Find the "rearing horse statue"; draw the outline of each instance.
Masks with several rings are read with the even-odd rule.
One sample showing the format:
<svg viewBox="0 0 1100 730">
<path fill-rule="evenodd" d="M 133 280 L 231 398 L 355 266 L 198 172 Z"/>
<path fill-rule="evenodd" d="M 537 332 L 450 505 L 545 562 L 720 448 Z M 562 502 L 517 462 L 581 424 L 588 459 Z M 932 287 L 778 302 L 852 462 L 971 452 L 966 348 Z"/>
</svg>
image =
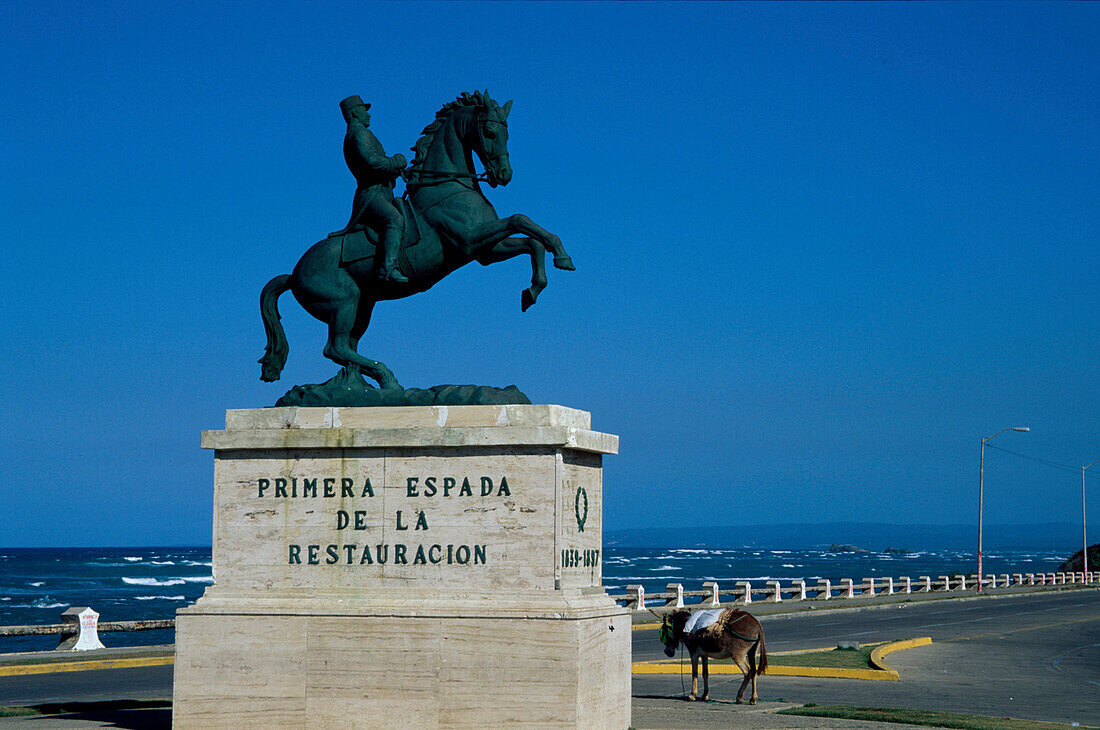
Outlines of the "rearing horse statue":
<svg viewBox="0 0 1100 730">
<path fill-rule="evenodd" d="M 402 388 L 388 366 L 360 355 L 356 349 L 378 301 L 404 298 L 426 290 L 458 268 L 475 260 L 484 266 L 528 253 L 532 263 L 532 285 L 522 292 L 521 307 L 526 312 L 546 285 L 545 252 L 551 250 L 555 267 L 569 271 L 575 268 L 560 239 L 520 213 L 500 219 L 478 185 L 483 181 L 494 187 L 508 184 L 512 176 L 507 147 L 507 119 L 513 101 L 500 106 L 486 92 L 462 93 L 456 100 L 443 105 L 413 148 L 416 156 L 405 173 L 407 201 L 399 201 L 405 209 L 406 226 L 399 255 L 400 267 L 409 279 L 407 283 L 381 280 L 375 277 L 376 234 L 370 230 L 331 236 L 313 245 L 297 263 L 292 273 L 276 276 L 262 289 L 260 306 L 267 338 L 267 348 L 261 360 L 263 381 L 277 381 L 285 364 L 289 348 L 277 309 L 277 298 L 289 289 L 307 312 L 328 325 L 328 338 L 322 353 L 356 377 L 360 372 L 374 379 L 383 390 Z M 472 155 L 476 154 L 485 171 L 476 175 Z"/>
</svg>

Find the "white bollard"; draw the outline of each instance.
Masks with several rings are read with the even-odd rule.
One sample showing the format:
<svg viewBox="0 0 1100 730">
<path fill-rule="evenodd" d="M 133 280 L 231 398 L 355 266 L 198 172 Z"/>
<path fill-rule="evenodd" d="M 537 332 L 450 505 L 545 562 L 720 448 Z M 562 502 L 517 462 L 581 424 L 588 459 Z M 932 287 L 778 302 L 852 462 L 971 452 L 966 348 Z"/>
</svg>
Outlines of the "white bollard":
<svg viewBox="0 0 1100 730">
<path fill-rule="evenodd" d="M 1066 584 L 1066 573 L 1062 572 L 1058 572 L 1056 578 L 1056 584 Z"/>
<path fill-rule="evenodd" d="M 804 579 L 792 580 L 792 586 L 798 592 L 794 595 L 796 600 L 807 600 L 806 589 L 806 583 Z"/>
<path fill-rule="evenodd" d="M 841 588 L 844 592 L 842 597 L 850 598 L 854 598 L 854 586 L 852 578 L 845 578 L 841 580 Z"/>
<path fill-rule="evenodd" d="M 773 598 L 772 597 L 773 602 L 777 603 L 782 601 L 781 593 L 781 589 L 780 582 L 777 580 L 773 581 L 769 581 L 768 584 L 770 587 Z"/>
<path fill-rule="evenodd" d="M 951 589 L 951 583 L 950 576 L 942 575 L 938 577 L 943 583 L 943 590 L 949 592 Z"/>
<path fill-rule="evenodd" d="M 831 584 L 829 579 L 819 579 L 817 598 L 824 600 L 828 600 L 832 597 L 831 590 Z"/>
<path fill-rule="evenodd" d="M 932 592 L 932 585 L 930 576 L 919 576 L 919 581 L 923 582 L 923 586 L 920 590 L 924 592 Z"/>
<path fill-rule="evenodd" d="M 643 610 L 646 608 L 645 601 L 645 595 L 644 586 L 637 584 L 626 585 L 626 590 L 630 593 L 634 594 L 634 599 L 627 599 L 627 605 L 628 607 L 632 602 L 635 610 Z"/>
<path fill-rule="evenodd" d="M 718 593 L 719 589 L 717 582 L 711 581 L 703 582 L 703 589 L 710 592 L 710 597 L 704 599 L 703 603 L 716 607 L 720 605 L 719 597 Z"/>
<path fill-rule="evenodd" d="M 675 591 L 675 598 L 668 599 L 666 605 L 678 608 L 684 608 L 683 593 L 683 586 L 679 583 L 671 583 L 666 585 L 666 591 Z"/>
<path fill-rule="evenodd" d="M 911 579 L 909 576 L 901 576 L 900 580 L 904 588 L 903 593 L 909 594 L 912 592 Z"/>
<path fill-rule="evenodd" d="M 740 581 L 735 584 L 740 588 L 743 588 L 744 602 L 746 605 L 752 603 L 752 590 L 751 583 L 747 581 Z"/>
<path fill-rule="evenodd" d="M 893 577 L 884 577 L 885 585 L 885 589 L 886 595 L 892 595 L 895 593 L 894 586 L 894 582 Z"/>
<path fill-rule="evenodd" d="M 997 588 L 997 579 L 995 574 L 987 574 L 987 580 L 991 588 Z"/>
<path fill-rule="evenodd" d="M 1035 586 L 1035 573 L 1027 573 L 1025 577 L 1026 577 L 1027 581 L 1027 585 L 1031 586 Z"/>
<path fill-rule="evenodd" d="M 963 591 L 967 590 L 967 579 L 965 575 L 959 575 L 959 589 Z"/>
<path fill-rule="evenodd" d="M 1013 574 L 1013 581 L 1015 585 L 1021 586 L 1024 584 L 1023 575 L 1021 574 Z"/>
<path fill-rule="evenodd" d="M 864 579 L 863 585 L 861 588 L 861 595 L 874 596 L 876 595 L 875 588 L 875 579 L 872 577 L 868 577 Z"/>
<path fill-rule="evenodd" d="M 64 640 L 58 648 L 79 651 L 101 649 L 105 648 L 98 637 L 98 620 L 99 614 L 89 607 L 71 607 L 62 613 L 62 624 L 75 624 L 79 628 L 79 633 Z"/>
</svg>

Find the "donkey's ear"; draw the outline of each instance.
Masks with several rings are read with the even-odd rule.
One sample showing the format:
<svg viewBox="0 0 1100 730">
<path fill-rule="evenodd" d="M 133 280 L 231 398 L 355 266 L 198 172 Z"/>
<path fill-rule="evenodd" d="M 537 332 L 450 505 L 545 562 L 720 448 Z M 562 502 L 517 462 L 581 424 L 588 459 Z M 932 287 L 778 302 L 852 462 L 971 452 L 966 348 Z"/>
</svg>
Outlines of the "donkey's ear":
<svg viewBox="0 0 1100 730">
<path fill-rule="evenodd" d="M 501 118 L 506 119 L 509 113 L 512 106 L 513 100 L 508 100 L 501 108 Z"/>
</svg>

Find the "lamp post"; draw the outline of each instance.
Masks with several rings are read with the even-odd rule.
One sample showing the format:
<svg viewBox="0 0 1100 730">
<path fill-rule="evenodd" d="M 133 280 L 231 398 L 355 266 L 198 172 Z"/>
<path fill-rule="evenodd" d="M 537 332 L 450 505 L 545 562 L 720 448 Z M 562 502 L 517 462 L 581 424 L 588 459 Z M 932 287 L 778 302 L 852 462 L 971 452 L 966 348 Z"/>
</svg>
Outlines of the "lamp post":
<svg viewBox="0 0 1100 730">
<path fill-rule="evenodd" d="M 1028 432 L 1030 427 L 1009 427 L 997 432 L 991 436 L 981 439 L 979 492 L 978 537 L 977 589 L 980 593 L 983 589 L 983 553 L 982 549 L 983 537 L 983 516 L 984 494 L 984 449 L 986 442 L 1003 432 L 1010 430 L 1022 432 Z"/>
<path fill-rule="evenodd" d="M 1087 575 L 1089 570 L 1088 565 L 1086 520 L 1085 505 L 1085 471 L 1100 460 L 1099 460 L 1082 467 L 1081 471 L 1082 479 L 1081 489 L 1082 503 L 1082 523 L 1083 545 L 1083 572 Z"/>
</svg>

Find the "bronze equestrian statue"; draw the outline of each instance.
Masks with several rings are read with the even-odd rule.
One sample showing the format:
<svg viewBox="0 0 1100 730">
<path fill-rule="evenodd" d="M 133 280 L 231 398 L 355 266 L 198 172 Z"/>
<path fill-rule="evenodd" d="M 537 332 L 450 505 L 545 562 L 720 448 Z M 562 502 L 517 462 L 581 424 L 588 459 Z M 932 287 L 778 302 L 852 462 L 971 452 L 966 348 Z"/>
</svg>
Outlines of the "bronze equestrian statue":
<svg viewBox="0 0 1100 730">
<path fill-rule="evenodd" d="M 388 366 L 359 354 L 356 347 L 367 328 L 376 302 L 407 297 L 426 290 L 449 274 L 472 261 L 486 265 L 526 254 L 532 259 L 532 285 L 522 292 L 521 309 L 527 310 L 547 284 L 544 253 L 551 250 L 555 267 L 569 271 L 575 268 L 559 238 L 520 213 L 500 219 L 479 185 L 505 185 L 513 178 L 507 148 L 510 101 L 501 106 L 485 92 L 465 93 L 442 107 L 414 145 L 414 161 L 403 173 L 406 180 L 406 198 L 393 201 L 390 184 L 405 162 L 401 154 L 387 159 L 378 140 L 367 130 L 369 106 L 352 96 L 341 103 L 349 129 L 345 138 L 345 156 L 358 184 L 349 226 L 310 247 L 290 273 L 276 276 L 263 287 L 260 305 L 268 344 L 261 360 L 263 381 L 277 381 L 287 358 L 288 346 L 277 309 L 278 296 L 289 290 L 308 313 L 328 325 L 328 337 L 322 353 L 345 369 L 340 374 L 361 382 L 360 372 L 377 381 L 383 391 L 402 389 Z M 482 162 L 484 174 L 474 172 L 473 154 Z"/>
</svg>

